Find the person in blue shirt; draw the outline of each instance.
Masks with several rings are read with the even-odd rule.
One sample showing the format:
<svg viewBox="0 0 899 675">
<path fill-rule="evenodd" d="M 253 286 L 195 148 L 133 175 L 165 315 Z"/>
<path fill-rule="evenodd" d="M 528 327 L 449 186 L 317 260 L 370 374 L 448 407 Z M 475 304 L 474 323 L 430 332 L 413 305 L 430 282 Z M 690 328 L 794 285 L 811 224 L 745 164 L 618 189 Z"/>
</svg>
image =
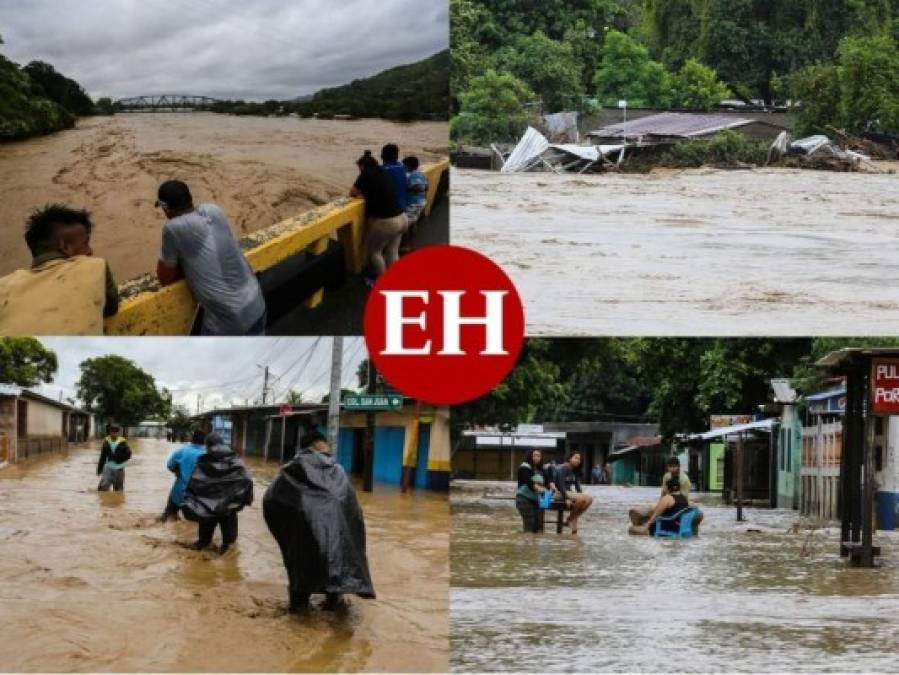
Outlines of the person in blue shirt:
<svg viewBox="0 0 899 675">
<path fill-rule="evenodd" d="M 206 433 L 200 430 L 194 430 L 190 443 L 174 451 L 169 457 L 166 464 L 167 469 L 175 474 L 175 480 L 171 489 L 165 509 L 159 520 L 164 522 L 170 518 L 177 517 L 178 512 L 184 501 L 185 490 L 193 472 L 198 458 L 206 453 L 205 441 Z"/>
<path fill-rule="evenodd" d="M 399 149 L 397 145 L 393 144 L 388 144 L 383 147 L 381 152 L 382 168 L 390 177 L 395 189 L 395 194 L 401 210 L 405 211 L 408 204 L 408 185 L 406 169 L 404 165 L 399 161 Z"/>
</svg>

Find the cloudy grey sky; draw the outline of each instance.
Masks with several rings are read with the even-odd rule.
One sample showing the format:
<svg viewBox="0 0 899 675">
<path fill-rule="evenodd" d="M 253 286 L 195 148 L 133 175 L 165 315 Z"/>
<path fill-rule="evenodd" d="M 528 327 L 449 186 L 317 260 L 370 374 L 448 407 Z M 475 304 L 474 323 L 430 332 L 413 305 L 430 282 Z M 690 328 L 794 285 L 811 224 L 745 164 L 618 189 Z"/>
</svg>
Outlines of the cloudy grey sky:
<svg viewBox="0 0 899 675">
<path fill-rule="evenodd" d="M 330 384 L 331 338 L 257 338 L 42 338 L 40 342 L 57 353 L 59 370 L 53 383 L 36 388 L 40 393 L 55 399 L 75 398 L 75 385 L 80 376 L 80 363 L 88 358 L 115 353 L 133 361 L 156 379 L 157 384 L 172 391 L 175 403 L 185 405 L 192 413 L 196 411 L 198 395 L 204 410 L 225 405 L 252 403 L 262 396 L 263 370 L 256 365 L 270 365 L 273 400 L 281 401 L 288 390 L 301 390 L 308 401 L 319 402 Z M 343 388 L 358 388 L 356 374 L 359 364 L 367 357 L 363 338 L 345 338 L 342 379 Z"/>
<path fill-rule="evenodd" d="M 51 63 L 57 70 L 79 82 L 93 98 L 159 94 L 189 94 L 252 100 L 288 99 L 371 75 L 393 66 L 414 62 L 448 47 L 448 0 L 0 0 L 0 34 L 5 42 L 0 52 L 22 65 L 36 59 Z"/>
</svg>

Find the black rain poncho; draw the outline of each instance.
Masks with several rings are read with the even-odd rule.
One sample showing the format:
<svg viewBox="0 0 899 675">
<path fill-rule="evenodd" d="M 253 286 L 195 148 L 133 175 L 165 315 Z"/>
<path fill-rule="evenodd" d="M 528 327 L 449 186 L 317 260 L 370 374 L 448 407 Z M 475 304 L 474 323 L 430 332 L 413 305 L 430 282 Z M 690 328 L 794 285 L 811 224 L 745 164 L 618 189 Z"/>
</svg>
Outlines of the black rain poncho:
<svg viewBox="0 0 899 675">
<path fill-rule="evenodd" d="M 263 510 L 266 523 L 280 546 L 292 593 L 355 594 L 364 598 L 375 598 L 367 561 L 364 518 L 353 488 L 342 467 L 329 456 L 308 448 L 298 450 L 293 460 L 283 467 L 264 495 Z"/>
<path fill-rule="evenodd" d="M 188 520 L 197 521 L 219 518 L 240 510 L 253 502 L 253 482 L 252 477 L 241 460 L 229 446 L 219 444 L 207 449 L 207 452 L 199 457 L 186 489 L 182 509 L 183 514 Z"/>
</svg>

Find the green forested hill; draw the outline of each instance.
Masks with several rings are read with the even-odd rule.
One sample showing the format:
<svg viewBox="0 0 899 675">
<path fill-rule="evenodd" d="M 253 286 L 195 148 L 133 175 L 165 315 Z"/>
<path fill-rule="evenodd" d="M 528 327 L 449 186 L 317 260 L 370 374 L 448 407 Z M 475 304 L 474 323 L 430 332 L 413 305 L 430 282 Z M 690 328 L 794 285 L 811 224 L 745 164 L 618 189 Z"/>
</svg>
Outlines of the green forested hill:
<svg viewBox="0 0 899 675">
<path fill-rule="evenodd" d="M 449 108 L 449 81 L 450 57 L 448 49 L 422 61 L 389 69 L 372 77 L 356 80 L 346 85 L 319 91 L 310 100 L 296 103 L 296 111 L 305 115 L 317 114 L 324 116 L 343 114 L 361 117 L 382 117 L 388 119 L 419 119 L 431 117 L 446 119 Z"/>
<path fill-rule="evenodd" d="M 724 98 L 793 106 L 800 132 L 830 125 L 899 133 L 899 0 L 451 0 L 451 20 L 453 137 L 459 142 L 482 143 L 489 140 L 514 140 L 525 119 L 514 110 L 586 110 L 595 105 L 612 105 L 624 98 L 634 107 L 711 109 Z"/>
</svg>

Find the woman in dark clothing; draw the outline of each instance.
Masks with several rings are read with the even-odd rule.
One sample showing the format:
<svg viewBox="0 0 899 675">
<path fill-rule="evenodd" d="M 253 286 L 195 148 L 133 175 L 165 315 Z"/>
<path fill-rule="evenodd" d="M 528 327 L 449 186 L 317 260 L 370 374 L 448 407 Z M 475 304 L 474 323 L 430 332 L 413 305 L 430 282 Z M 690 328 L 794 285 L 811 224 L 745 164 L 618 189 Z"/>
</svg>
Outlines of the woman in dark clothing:
<svg viewBox="0 0 899 675">
<path fill-rule="evenodd" d="M 350 192 L 351 197 L 365 199 L 367 224 L 364 245 L 368 267 L 369 283 L 377 278 L 398 259 L 401 239 L 408 226 L 408 221 L 405 211 L 398 198 L 391 178 L 372 155 L 370 151 L 366 151 L 357 163 L 360 173 Z"/>
<path fill-rule="evenodd" d="M 221 553 L 225 553 L 236 540 L 238 527 L 237 512 L 253 502 L 253 484 L 252 477 L 241 460 L 232 449 L 224 444 L 220 435 L 213 433 L 206 437 L 206 453 L 198 458 L 185 492 L 182 510 L 185 518 L 198 522 L 198 539 L 192 547 L 200 551 L 210 546 L 216 525 L 221 529 L 222 535 Z"/>
<path fill-rule="evenodd" d="M 540 521 L 538 504 L 540 496 L 547 487 L 554 490 L 553 484 L 547 481 L 543 470 L 542 455 L 540 449 L 532 449 L 525 458 L 518 470 L 518 484 L 516 494 L 516 506 L 522 518 L 524 531 L 529 532 L 538 532 L 540 528 Z"/>
<path fill-rule="evenodd" d="M 629 534 L 653 536 L 655 531 L 655 521 L 659 518 L 668 518 L 690 507 L 688 498 L 681 493 L 680 481 L 677 477 L 669 479 L 666 485 L 668 492 L 660 497 L 652 514 L 646 524 L 639 526 L 630 525 Z M 677 531 L 679 524 L 675 521 L 665 521 L 661 524 L 664 530 Z"/>
</svg>

